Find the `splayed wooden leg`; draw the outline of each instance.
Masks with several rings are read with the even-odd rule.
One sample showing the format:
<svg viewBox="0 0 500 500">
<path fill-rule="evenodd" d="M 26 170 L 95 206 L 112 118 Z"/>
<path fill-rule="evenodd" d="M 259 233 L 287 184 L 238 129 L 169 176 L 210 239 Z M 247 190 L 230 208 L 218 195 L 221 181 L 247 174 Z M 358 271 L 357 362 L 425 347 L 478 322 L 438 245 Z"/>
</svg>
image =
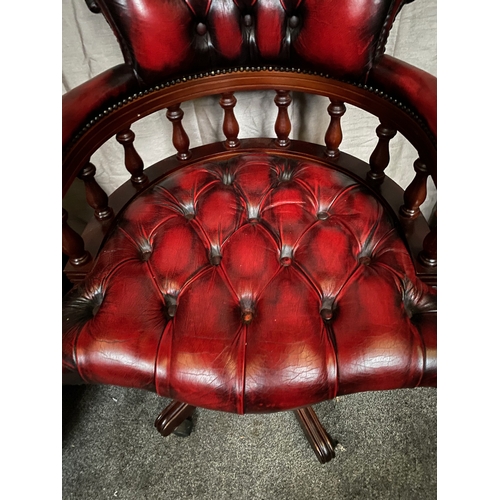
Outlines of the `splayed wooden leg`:
<svg viewBox="0 0 500 500">
<path fill-rule="evenodd" d="M 314 410 L 310 407 L 293 410 L 304 432 L 320 463 L 324 464 L 331 460 L 335 455 L 334 448 L 337 443 L 331 438 L 322 426 Z"/>
<path fill-rule="evenodd" d="M 185 437 L 190 434 L 192 426 L 192 422 L 190 418 L 196 408 L 196 407 L 178 401 L 174 401 L 166 407 L 155 420 L 155 426 L 162 436 L 167 436 L 173 433 L 180 436 Z"/>
</svg>

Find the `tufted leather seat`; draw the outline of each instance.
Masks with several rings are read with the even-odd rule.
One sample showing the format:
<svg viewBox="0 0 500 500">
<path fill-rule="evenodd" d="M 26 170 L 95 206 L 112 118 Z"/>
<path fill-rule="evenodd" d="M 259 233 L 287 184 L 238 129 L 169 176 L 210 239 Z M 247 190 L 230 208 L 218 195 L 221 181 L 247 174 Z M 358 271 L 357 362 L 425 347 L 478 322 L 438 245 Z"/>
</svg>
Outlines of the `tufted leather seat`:
<svg viewBox="0 0 500 500">
<path fill-rule="evenodd" d="M 200 407 L 241 413 L 286 410 L 312 404 L 349 392 L 427 385 L 435 378 L 433 353 L 428 356 L 426 324 L 415 321 L 415 316 L 435 309 L 434 292 L 416 278 L 411 260 L 391 218 L 378 201 L 349 176 L 312 162 L 267 155 L 250 155 L 223 162 L 196 164 L 171 174 L 147 190 L 128 207 L 106 243 L 88 279 L 69 296 L 65 320 L 65 363 L 86 382 L 135 386 Z"/>
<path fill-rule="evenodd" d="M 67 213 L 63 213 L 63 248 L 69 259 L 68 274 L 76 284 L 63 300 L 63 383 L 109 384 L 149 390 L 175 401 L 157 419 L 157 429 L 166 436 L 196 407 L 239 413 L 252 413 L 294 410 L 321 462 L 333 458 L 333 444 L 309 406 L 348 393 L 437 385 L 436 336 L 435 233 L 420 214 L 428 175 L 436 180 L 436 148 L 435 77 L 382 53 L 389 29 L 404 1 L 228 0 L 88 0 L 106 16 L 119 41 L 126 61 L 68 92 L 63 99 L 63 193 L 77 176 L 84 180 L 89 203 L 97 216 L 83 233 L 92 250 L 66 225 Z M 276 89 L 276 138 L 238 138 L 234 91 Z M 290 90 L 324 95 L 330 99 L 330 122 L 323 146 L 290 139 Z M 182 123 L 182 101 L 220 93 L 225 141 L 201 146 L 193 151 Z M 340 151 L 340 119 L 346 110 L 344 100 L 379 116 L 378 142 L 368 165 Z M 144 170 L 130 126 L 144 116 L 164 108 L 172 125 L 172 142 L 178 153 Z M 94 179 L 95 169 L 90 156 L 114 134 L 125 150 L 125 164 L 132 177 L 109 199 Z M 414 180 L 404 192 L 383 173 L 389 162 L 389 141 L 399 129 L 418 151 Z"/>
</svg>

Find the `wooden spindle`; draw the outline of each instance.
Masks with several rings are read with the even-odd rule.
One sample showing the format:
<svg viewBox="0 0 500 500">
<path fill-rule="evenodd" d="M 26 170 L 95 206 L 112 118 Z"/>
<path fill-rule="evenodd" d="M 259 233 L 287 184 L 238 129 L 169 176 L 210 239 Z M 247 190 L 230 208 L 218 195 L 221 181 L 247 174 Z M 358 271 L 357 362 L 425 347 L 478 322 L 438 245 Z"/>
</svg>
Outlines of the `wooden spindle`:
<svg viewBox="0 0 500 500">
<path fill-rule="evenodd" d="M 291 123 L 287 109 L 291 102 L 291 98 L 288 90 L 277 90 L 274 101 L 278 108 L 278 113 L 275 125 L 275 130 L 277 137 L 275 141 L 276 144 L 281 147 L 287 147 L 290 143 L 289 135 L 291 131 Z"/>
<path fill-rule="evenodd" d="M 67 224 L 68 215 L 67 211 L 63 208 L 62 219 L 62 251 L 69 258 L 69 262 L 74 266 L 81 266 L 88 263 L 91 259 L 90 254 L 85 249 L 83 240 L 80 235 Z"/>
<path fill-rule="evenodd" d="M 437 264 L 437 227 L 432 227 L 430 231 L 424 239 L 423 244 L 423 250 L 419 253 L 419 258 L 421 262 L 428 266 L 435 267 Z"/>
<path fill-rule="evenodd" d="M 330 104 L 327 109 L 328 112 L 331 118 L 329 126 L 325 135 L 326 153 L 330 158 L 335 159 L 340 155 L 339 147 L 342 141 L 343 137 L 341 126 L 341 117 L 345 114 L 346 108 L 343 102 L 334 99 L 330 99 Z"/>
<path fill-rule="evenodd" d="M 234 108 L 237 102 L 233 92 L 226 93 L 223 93 L 219 101 L 220 105 L 224 110 L 223 132 L 226 137 L 226 141 L 224 143 L 227 148 L 236 148 L 239 146 L 240 142 L 238 138 L 239 130 L 239 125 L 234 114 Z"/>
<path fill-rule="evenodd" d="M 142 159 L 135 149 L 134 144 L 135 135 L 132 130 L 129 128 L 122 131 L 116 135 L 116 140 L 123 145 L 125 157 L 124 163 L 126 168 L 131 175 L 131 180 L 135 185 L 145 183 L 149 180 L 143 172 L 144 168 L 144 164 Z"/>
<path fill-rule="evenodd" d="M 390 159 L 389 142 L 397 133 L 396 129 L 388 125 L 381 122 L 377 128 L 376 133 L 379 139 L 377 144 L 369 160 L 371 170 L 368 176 L 374 180 L 382 180 L 385 176 L 385 170 L 389 164 Z"/>
<path fill-rule="evenodd" d="M 113 215 L 113 210 L 108 205 L 108 196 L 95 180 L 96 167 L 90 161 L 81 171 L 78 176 L 85 184 L 86 198 L 88 203 L 94 210 L 94 214 L 97 220 L 105 220 L 111 218 Z"/>
<path fill-rule="evenodd" d="M 416 174 L 414 178 L 404 193 L 404 205 L 400 208 L 400 213 L 402 216 L 412 218 L 417 216 L 420 212 L 419 208 L 424 201 L 427 195 L 427 178 L 429 173 L 425 164 L 418 158 L 414 163 L 414 167 Z"/>
<path fill-rule="evenodd" d="M 187 160 L 191 155 L 189 148 L 190 141 L 182 125 L 182 120 L 184 113 L 180 107 L 179 103 L 168 108 L 166 115 L 169 121 L 171 121 L 173 125 L 172 142 L 177 151 L 177 158 L 180 160 Z"/>
<path fill-rule="evenodd" d="M 419 255 L 419 260 L 427 266 L 434 267 L 437 265 L 437 207 L 435 204 L 429 219 L 430 232 L 426 236 L 423 241 L 423 249 Z"/>
</svg>

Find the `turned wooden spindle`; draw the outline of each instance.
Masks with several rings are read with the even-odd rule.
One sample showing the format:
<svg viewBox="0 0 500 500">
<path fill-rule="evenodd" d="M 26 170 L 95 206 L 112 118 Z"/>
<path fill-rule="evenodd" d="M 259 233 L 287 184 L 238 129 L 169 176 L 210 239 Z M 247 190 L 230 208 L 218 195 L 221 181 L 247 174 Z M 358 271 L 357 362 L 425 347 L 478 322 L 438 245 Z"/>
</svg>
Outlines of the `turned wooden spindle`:
<svg viewBox="0 0 500 500">
<path fill-rule="evenodd" d="M 135 135 L 132 130 L 129 128 L 122 131 L 116 135 L 116 140 L 123 145 L 125 157 L 124 163 L 126 168 L 131 175 L 131 181 L 135 184 L 141 184 L 147 182 L 148 180 L 147 176 L 143 172 L 144 168 L 144 164 L 142 159 L 135 149 L 134 144 Z"/>
<path fill-rule="evenodd" d="M 70 263 L 74 266 L 81 266 L 87 263 L 91 260 L 91 256 L 85 249 L 83 240 L 80 235 L 67 224 L 68 215 L 67 211 L 63 208 L 62 219 L 62 250 L 64 255 L 68 256 Z"/>
<path fill-rule="evenodd" d="M 233 92 L 229 92 L 227 93 L 223 93 L 219 101 L 220 105 L 224 110 L 223 132 L 226 137 L 226 141 L 224 143 L 227 148 L 236 148 L 239 146 L 240 142 L 238 138 L 239 130 L 239 125 L 234 114 L 234 108 L 238 100 L 234 96 Z"/>
<path fill-rule="evenodd" d="M 437 264 L 437 227 L 433 227 L 424 239 L 423 244 L 423 250 L 420 252 L 419 257 L 420 261 L 424 264 L 431 267 L 435 267 Z"/>
<path fill-rule="evenodd" d="M 343 102 L 334 99 L 330 99 L 331 102 L 327 109 L 328 112 L 331 118 L 329 126 L 325 135 L 326 153 L 330 158 L 335 159 L 340 155 L 339 147 L 342 141 L 343 137 L 341 126 L 341 117 L 345 114 L 346 108 Z"/>
<path fill-rule="evenodd" d="M 418 158 L 414 163 L 414 167 L 416 174 L 414 178 L 404 193 L 404 204 L 400 209 L 400 213 L 402 216 L 412 218 L 417 216 L 420 212 L 419 208 L 424 201 L 427 195 L 427 178 L 429 173 L 425 164 Z"/>
<path fill-rule="evenodd" d="M 288 90 L 276 90 L 276 94 L 274 101 L 278 108 L 278 113 L 275 124 L 275 131 L 278 138 L 274 140 L 276 144 L 281 147 L 287 147 L 290 143 L 289 135 L 291 131 L 291 123 L 287 109 L 291 102 L 291 98 Z"/>
<path fill-rule="evenodd" d="M 184 113 L 180 107 L 180 103 L 167 108 L 167 112 L 166 115 L 169 121 L 171 121 L 173 125 L 172 142 L 177 151 L 177 158 L 180 160 L 187 160 L 191 155 L 189 148 L 190 143 L 189 138 L 182 125 L 182 120 Z"/>
<path fill-rule="evenodd" d="M 379 139 L 377 144 L 370 158 L 369 162 L 371 170 L 368 176 L 374 180 L 382 180 L 385 176 L 385 170 L 389 164 L 390 158 L 389 143 L 392 138 L 396 135 L 397 131 L 395 128 L 381 122 L 379 126 L 376 129 L 376 133 Z"/>
<path fill-rule="evenodd" d="M 96 168 L 90 161 L 80 172 L 78 176 L 80 179 L 84 181 L 87 201 L 89 205 L 94 209 L 94 214 L 97 220 L 105 220 L 111 218 L 113 215 L 113 210 L 108 205 L 108 196 L 95 179 Z"/>
<path fill-rule="evenodd" d="M 419 255 L 419 259 L 424 265 L 428 266 L 433 267 L 437 266 L 437 206 L 435 205 L 429 219 L 430 232 L 426 236 L 423 241 L 423 248 Z"/>
</svg>

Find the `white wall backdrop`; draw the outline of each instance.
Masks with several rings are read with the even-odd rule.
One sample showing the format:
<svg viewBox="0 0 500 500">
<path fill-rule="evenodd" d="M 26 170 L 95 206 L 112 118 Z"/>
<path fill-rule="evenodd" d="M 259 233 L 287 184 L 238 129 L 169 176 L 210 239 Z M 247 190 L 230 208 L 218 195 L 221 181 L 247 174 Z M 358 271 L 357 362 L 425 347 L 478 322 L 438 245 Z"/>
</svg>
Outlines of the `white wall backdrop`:
<svg viewBox="0 0 500 500">
<path fill-rule="evenodd" d="M 62 92 L 64 93 L 105 70 L 124 61 L 118 43 L 102 15 L 90 12 L 83 0 L 62 0 Z M 437 0 L 416 0 L 411 4 L 404 6 L 393 27 L 387 45 L 386 52 L 437 76 Z M 240 138 L 260 136 L 274 136 L 274 122 L 277 108 L 273 105 L 274 92 L 261 92 L 257 94 L 238 93 L 235 113 L 240 125 Z M 330 119 L 326 111 L 329 101 L 319 96 L 295 96 L 289 110 L 292 121 L 291 138 L 323 144 L 325 132 Z M 219 97 L 215 96 L 185 103 L 181 106 L 185 113 L 183 124 L 190 138 L 191 147 L 224 139 L 221 128 L 222 109 L 217 105 Z M 136 135 L 135 146 L 147 167 L 176 152 L 170 144 L 171 126 L 162 111 L 153 114 L 133 125 L 132 129 Z M 342 120 L 344 138 L 340 149 L 367 162 L 377 142 L 375 130 L 379 122 L 377 118 L 347 104 L 347 110 Z M 122 147 L 113 137 L 90 159 L 97 167 L 96 179 L 108 194 L 128 179 L 129 175 L 124 166 Z M 414 176 L 413 163 L 417 157 L 416 151 L 399 133 L 391 142 L 391 161 L 386 173 L 403 187 L 407 186 Z M 81 183 L 78 179 L 63 204 L 70 213 L 70 222 L 76 230 L 81 230 L 92 212 L 85 205 Z M 429 179 L 429 196 L 421 209 L 427 218 L 436 201 L 435 188 Z M 255 98 L 261 99 L 262 106 L 255 107 Z M 306 127 L 304 123 L 314 124 Z"/>
</svg>

